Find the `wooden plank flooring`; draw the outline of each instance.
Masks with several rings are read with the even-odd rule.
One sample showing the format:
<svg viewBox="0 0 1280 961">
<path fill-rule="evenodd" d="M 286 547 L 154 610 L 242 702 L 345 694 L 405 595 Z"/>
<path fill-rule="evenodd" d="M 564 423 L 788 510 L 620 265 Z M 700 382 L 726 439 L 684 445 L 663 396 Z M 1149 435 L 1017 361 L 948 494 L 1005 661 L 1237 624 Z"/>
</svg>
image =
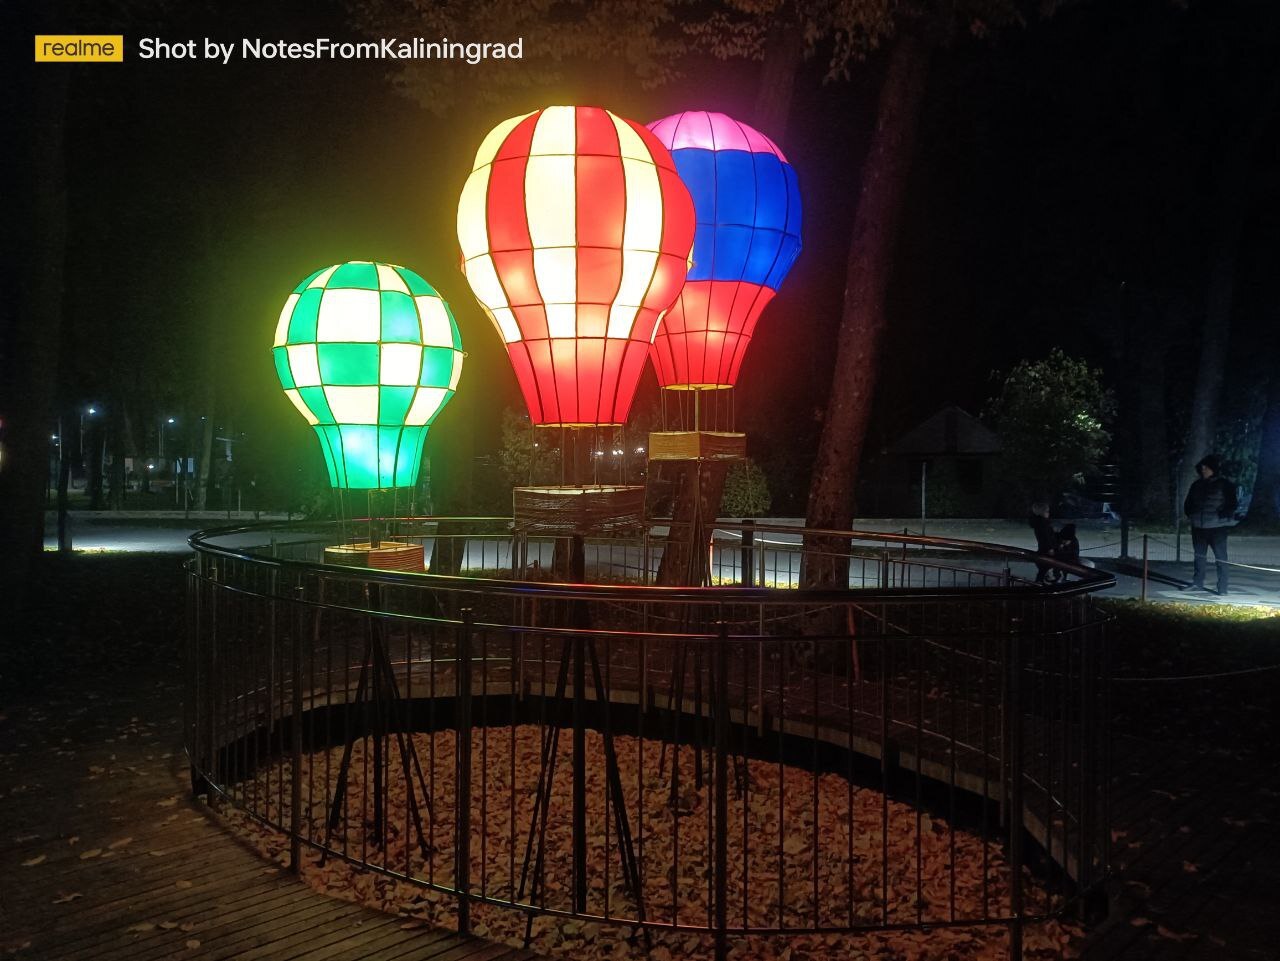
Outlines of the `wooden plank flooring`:
<svg viewBox="0 0 1280 961">
<path fill-rule="evenodd" d="M 179 749 L 178 691 L 169 681 L 140 681 L 97 696 L 68 690 L 42 704 L 0 707 L 0 957 L 57 961 L 167 961 L 172 958 L 272 961 L 341 961 L 367 958 L 413 961 L 523 961 L 534 954 L 441 930 L 406 926 L 406 920 L 318 894 L 229 835 L 207 808 L 190 799 L 185 760 Z"/>
</svg>

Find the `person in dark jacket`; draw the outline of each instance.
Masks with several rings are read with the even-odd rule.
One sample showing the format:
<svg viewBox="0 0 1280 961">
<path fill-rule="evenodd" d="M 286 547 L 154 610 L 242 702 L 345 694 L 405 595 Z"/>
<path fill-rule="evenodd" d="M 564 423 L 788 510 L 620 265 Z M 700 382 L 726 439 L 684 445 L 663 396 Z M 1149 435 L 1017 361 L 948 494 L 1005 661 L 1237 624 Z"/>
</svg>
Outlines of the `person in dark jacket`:
<svg viewBox="0 0 1280 961">
<path fill-rule="evenodd" d="M 1058 531 L 1056 536 L 1057 540 L 1053 555 L 1058 559 L 1074 564 L 1080 564 L 1080 547 L 1075 524 L 1067 523 Z"/>
<path fill-rule="evenodd" d="M 1234 525 L 1237 500 L 1235 485 L 1221 475 L 1221 463 L 1218 456 L 1209 454 L 1195 466 L 1200 478 L 1191 484 L 1184 503 L 1184 512 L 1190 521 L 1194 554 L 1193 581 L 1191 590 L 1205 590 L 1205 569 L 1208 550 L 1212 547 L 1217 571 L 1217 591 L 1221 596 L 1229 593 L 1228 555 L 1227 538 L 1230 527 Z"/>
<path fill-rule="evenodd" d="M 1057 544 L 1057 536 L 1050 519 L 1050 510 L 1048 504 L 1042 501 L 1031 504 L 1028 522 L 1036 537 L 1036 550 L 1039 555 L 1052 556 Z M 1037 583 L 1044 583 L 1048 574 L 1053 568 L 1049 565 L 1037 561 Z"/>
</svg>

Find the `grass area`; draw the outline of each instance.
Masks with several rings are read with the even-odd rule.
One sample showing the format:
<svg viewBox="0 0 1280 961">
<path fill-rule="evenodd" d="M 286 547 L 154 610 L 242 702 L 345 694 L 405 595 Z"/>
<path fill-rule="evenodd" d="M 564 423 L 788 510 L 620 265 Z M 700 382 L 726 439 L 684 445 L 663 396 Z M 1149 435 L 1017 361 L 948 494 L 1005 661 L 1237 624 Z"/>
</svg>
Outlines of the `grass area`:
<svg viewBox="0 0 1280 961">
<path fill-rule="evenodd" d="M 1137 735 L 1179 740 L 1207 740 L 1236 745 L 1246 751 L 1266 751 L 1280 720 L 1280 613 L 1273 609 L 1232 605 L 1143 604 L 1135 600 L 1105 600 L 1098 605 L 1115 618 L 1107 636 L 1112 654 L 1112 700 L 1116 730 Z"/>
</svg>

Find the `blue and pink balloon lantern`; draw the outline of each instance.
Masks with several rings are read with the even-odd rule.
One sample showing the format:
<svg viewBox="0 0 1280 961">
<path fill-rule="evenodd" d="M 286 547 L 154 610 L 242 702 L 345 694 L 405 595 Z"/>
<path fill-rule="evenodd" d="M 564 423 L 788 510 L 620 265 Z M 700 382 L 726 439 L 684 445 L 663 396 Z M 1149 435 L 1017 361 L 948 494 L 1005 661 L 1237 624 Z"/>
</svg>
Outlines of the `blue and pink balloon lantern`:
<svg viewBox="0 0 1280 961">
<path fill-rule="evenodd" d="M 688 111 L 658 120 L 648 127 L 671 152 L 677 170 L 694 199 L 696 229 L 691 268 L 681 294 L 660 323 L 650 351 L 661 387 L 672 389 L 700 390 L 733 387 L 760 315 L 776 293 L 801 250 L 801 203 L 796 172 L 775 143 L 752 127 L 717 112 Z"/>
</svg>

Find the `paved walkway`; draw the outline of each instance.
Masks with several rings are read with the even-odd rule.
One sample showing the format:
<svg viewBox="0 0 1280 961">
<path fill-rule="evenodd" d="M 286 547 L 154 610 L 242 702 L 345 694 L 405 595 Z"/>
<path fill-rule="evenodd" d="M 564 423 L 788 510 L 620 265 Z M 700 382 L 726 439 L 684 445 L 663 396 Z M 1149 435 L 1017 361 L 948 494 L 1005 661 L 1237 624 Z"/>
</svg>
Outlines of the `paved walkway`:
<svg viewBox="0 0 1280 961">
<path fill-rule="evenodd" d="M 197 529 L 253 522 L 251 513 L 227 521 L 225 513 L 210 512 L 198 518 L 184 519 L 183 514 L 72 512 L 73 547 L 84 552 L 188 552 L 187 537 Z M 1225 603 L 1234 605 L 1280 607 L 1280 573 L 1243 567 L 1232 569 L 1232 594 L 1224 599 L 1215 593 L 1190 594 L 1182 588 L 1191 581 L 1190 546 L 1184 542 L 1184 561 L 1177 561 L 1172 535 L 1160 535 L 1159 545 L 1151 551 L 1151 571 L 1161 576 L 1148 581 L 1146 595 L 1149 600 L 1188 603 Z M 1140 560 L 1117 561 L 1119 534 L 1113 525 L 1086 521 L 1080 530 L 1084 558 L 1117 574 L 1117 583 L 1107 596 L 1137 598 L 1143 595 Z M 1034 548 L 1034 539 L 1026 525 L 998 520 L 955 520 L 930 523 L 929 534 Z M 1233 557 L 1248 557 L 1264 566 L 1280 564 L 1280 537 L 1240 538 L 1233 540 Z M 510 564 L 509 555 L 501 556 L 501 545 L 491 542 L 476 552 L 476 567 Z M 796 558 L 766 550 L 767 571 L 787 570 L 792 580 L 798 575 Z M 906 524 L 892 519 L 858 520 L 860 530 L 901 531 Z M 50 514 L 46 524 L 46 549 L 53 550 L 57 546 Z M 737 552 L 730 549 L 725 558 L 726 569 L 736 572 Z M 638 568 L 639 554 L 623 560 L 623 567 Z M 1141 538 L 1136 534 L 1131 540 L 1130 551 L 1140 551 Z M 241 544 L 256 544 L 260 537 L 240 537 Z M 992 571 L 1002 566 L 992 561 Z M 968 566 L 982 567 L 981 561 Z M 617 560 L 617 551 L 608 555 Z"/>
</svg>

